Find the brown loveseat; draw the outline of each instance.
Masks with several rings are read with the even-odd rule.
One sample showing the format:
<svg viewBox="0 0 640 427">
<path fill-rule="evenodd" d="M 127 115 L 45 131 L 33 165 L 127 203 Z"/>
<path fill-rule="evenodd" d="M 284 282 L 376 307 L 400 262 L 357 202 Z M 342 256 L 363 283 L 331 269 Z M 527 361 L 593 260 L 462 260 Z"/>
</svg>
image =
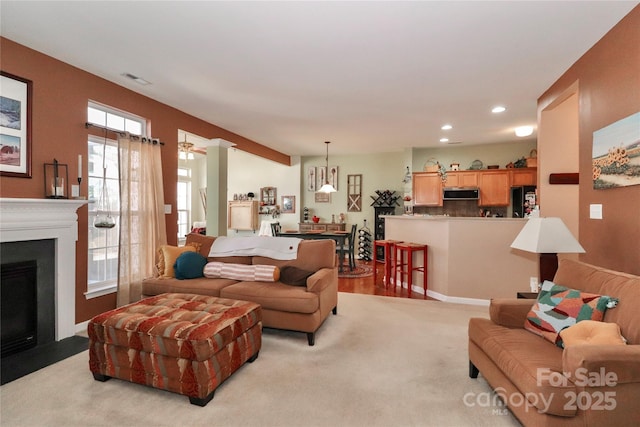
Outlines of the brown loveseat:
<svg viewBox="0 0 640 427">
<path fill-rule="evenodd" d="M 145 279 L 142 284 L 142 293 L 144 297 L 157 295 L 165 292 L 176 293 L 192 293 L 253 302 L 260 304 L 262 308 L 262 321 L 264 327 L 306 332 L 309 345 L 314 345 L 315 333 L 330 313 L 337 314 L 338 275 L 335 252 L 335 242 L 331 240 L 302 240 L 299 245 L 296 259 L 284 261 L 260 256 L 238 256 L 219 258 L 210 258 L 208 260 L 237 264 L 278 266 L 281 272 L 285 266 L 297 268 L 297 272 L 307 272 L 312 273 L 301 286 L 291 285 L 282 283 L 282 279 L 276 282 L 244 281 L 222 278 L 198 278 L 182 280 L 174 278 L 155 277 Z M 199 252 L 207 258 L 215 237 L 190 234 L 187 238 L 187 244 L 195 242 L 200 244 Z"/>
<path fill-rule="evenodd" d="M 640 277 L 601 268 L 571 260 L 561 260 L 553 283 L 585 292 L 619 298 L 618 306 L 606 310 L 603 321 L 619 324 L 621 334 L 627 341 L 627 345 L 595 345 L 586 343 L 562 348 L 523 328 L 528 313 L 535 301 L 522 299 L 495 299 L 490 302 L 490 319 L 472 318 L 469 323 L 469 376 L 476 379 L 479 371 L 515 416 L 526 426 L 640 426 Z"/>
</svg>

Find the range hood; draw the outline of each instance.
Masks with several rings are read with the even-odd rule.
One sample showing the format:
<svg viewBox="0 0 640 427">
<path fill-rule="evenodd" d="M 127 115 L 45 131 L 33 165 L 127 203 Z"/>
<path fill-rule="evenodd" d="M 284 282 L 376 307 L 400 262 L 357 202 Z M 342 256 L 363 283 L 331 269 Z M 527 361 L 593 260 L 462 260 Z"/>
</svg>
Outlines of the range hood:
<svg viewBox="0 0 640 427">
<path fill-rule="evenodd" d="M 479 187 L 445 187 L 443 190 L 443 200 L 479 200 Z"/>
</svg>

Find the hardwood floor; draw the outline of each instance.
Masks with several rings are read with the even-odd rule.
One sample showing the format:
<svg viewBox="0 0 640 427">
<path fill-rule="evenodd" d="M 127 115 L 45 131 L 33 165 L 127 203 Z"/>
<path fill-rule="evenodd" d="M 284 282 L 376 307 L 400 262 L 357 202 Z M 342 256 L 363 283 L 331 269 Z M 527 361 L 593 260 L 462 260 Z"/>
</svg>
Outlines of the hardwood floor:
<svg viewBox="0 0 640 427">
<path fill-rule="evenodd" d="M 383 280 L 384 273 L 382 269 L 383 264 L 377 263 L 378 274 L 376 284 L 372 276 L 361 278 L 339 278 L 338 283 L 338 289 L 340 292 L 353 293 L 405 298 L 409 297 L 406 288 L 395 287 L 391 286 L 386 290 L 385 287 L 382 280 Z M 411 298 L 424 299 L 423 295 L 415 292 L 411 292 Z M 359 263 L 363 263 L 368 265 L 372 265 L 372 261 L 366 262 L 358 261 Z M 433 299 L 428 297 L 427 297 L 427 299 Z"/>
</svg>

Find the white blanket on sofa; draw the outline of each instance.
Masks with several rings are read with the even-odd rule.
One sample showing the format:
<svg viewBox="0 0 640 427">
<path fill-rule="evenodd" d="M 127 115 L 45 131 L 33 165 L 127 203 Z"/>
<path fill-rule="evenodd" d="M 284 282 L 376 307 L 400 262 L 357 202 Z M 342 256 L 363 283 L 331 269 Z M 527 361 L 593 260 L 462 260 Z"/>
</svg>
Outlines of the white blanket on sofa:
<svg viewBox="0 0 640 427">
<path fill-rule="evenodd" d="M 214 240 L 213 244 L 210 250 L 209 257 L 246 256 L 262 256 L 280 260 L 292 260 L 297 258 L 298 245 L 302 239 L 290 237 L 277 237 L 261 236 L 239 237 L 232 237 L 220 236 Z"/>
</svg>

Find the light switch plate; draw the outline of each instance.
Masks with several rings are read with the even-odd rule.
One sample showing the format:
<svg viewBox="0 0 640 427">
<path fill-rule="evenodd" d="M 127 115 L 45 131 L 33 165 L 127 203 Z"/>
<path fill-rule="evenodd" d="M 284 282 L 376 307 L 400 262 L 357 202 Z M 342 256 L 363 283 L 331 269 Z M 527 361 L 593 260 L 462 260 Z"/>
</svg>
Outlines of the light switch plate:
<svg viewBox="0 0 640 427">
<path fill-rule="evenodd" d="M 165 204 L 164 207 L 164 213 L 167 214 L 171 214 L 172 210 L 172 205 L 170 204 Z"/>
<path fill-rule="evenodd" d="M 80 194 L 80 186 L 78 185 L 71 185 L 71 197 L 77 198 Z"/>
<path fill-rule="evenodd" d="M 602 204 L 590 204 L 590 219 L 603 219 L 603 213 Z"/>
</svg>

